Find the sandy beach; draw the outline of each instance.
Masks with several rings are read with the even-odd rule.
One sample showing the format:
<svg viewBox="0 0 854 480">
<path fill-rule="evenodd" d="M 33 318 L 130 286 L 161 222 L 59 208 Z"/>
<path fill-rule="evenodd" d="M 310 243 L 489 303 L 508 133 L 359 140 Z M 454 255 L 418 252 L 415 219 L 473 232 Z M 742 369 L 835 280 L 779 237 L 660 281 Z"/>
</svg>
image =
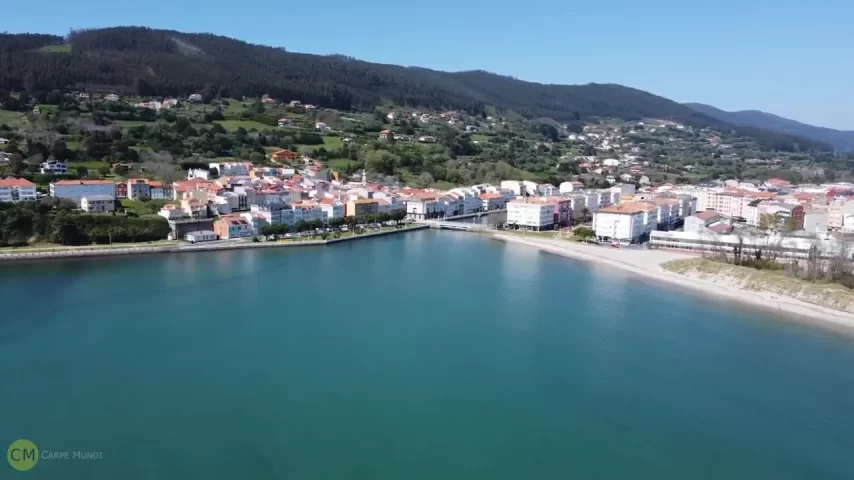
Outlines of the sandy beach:
<svg viewBox="0 0 854 480">
<path fill-rule="evenodd" d="M 684 253 L 656 250 L 615 249 L 605 246 L 588 245 L 562 240 L 502 234 L 494 234 L 493 238 L 510 243 L 534 247 L 546 252 L 580 260 L 622 269 L 629 272 L 694 290 L 700 293 L 713 295 L 778 312 L 782 312 L 823 323 L 828 326 L 844 327 L 854 329 L 854 314 L 803 301 L 792 297 L 787 297 L 775 292 L 742 289 L 724 282 L 716 282 L 670 272 L 662 268 L 660 264 L 672 260 L 696 258 Z"/>
</svg>

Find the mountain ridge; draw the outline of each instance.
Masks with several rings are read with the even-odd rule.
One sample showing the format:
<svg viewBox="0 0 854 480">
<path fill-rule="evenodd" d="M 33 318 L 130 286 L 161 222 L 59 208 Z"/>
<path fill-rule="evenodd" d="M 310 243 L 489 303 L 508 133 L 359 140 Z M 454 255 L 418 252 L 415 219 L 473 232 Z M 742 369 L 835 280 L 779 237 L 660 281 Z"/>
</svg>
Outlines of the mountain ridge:
<svg viewBox="0 0 854 480">
<path fill-rule="evenodd" d="M 740 126 L 745 126 L 765 129 L 787 134 L 804 137 L 831 144 L 834 148 L 841 150 L 854 151 L 854 130 L 842 130 L 812 125 L 801 122 L 763 111 L 751 109 L 734 111 L 726 111 L 707 104 L 690 102 L 683 104 L 699 112 L 725 122 Z"/>
<path fill-rule="evenodd" d="M 826 143 L 725 122 L 658 95 L 617 84 L 560 85 L 529 82 L 483 71 L 444 72 L 425 68 L 381 64 L 334 56 L 289 52 L 279 47 L 257 45 L 209 33 L 191 33 L 127 26 L 73 31 L 66 37 L 38 34 L 0 34 L 0 89 L 36 91 L 81 88 L 105 88 L 141 96 L 181 96 L 200 92 L 209 96 L 241 96 L 258 97 L 265 94 L 284 100 L 294 99 L 334 109 L 371 111 L 377 105 L 391 103 L 397 105 L 438 109 L 455 109 L 484 114 L 487 106 L 518 113 L 529 119 L 546 117 L 567 123 L 591 121 L 601 118 L 619 118 L 625 120 L 656 118 L 695 126 L 737 131 L 741 135 L 751 137 L 770 149 L 827 151 L 833 148 Z"/>
</svg>

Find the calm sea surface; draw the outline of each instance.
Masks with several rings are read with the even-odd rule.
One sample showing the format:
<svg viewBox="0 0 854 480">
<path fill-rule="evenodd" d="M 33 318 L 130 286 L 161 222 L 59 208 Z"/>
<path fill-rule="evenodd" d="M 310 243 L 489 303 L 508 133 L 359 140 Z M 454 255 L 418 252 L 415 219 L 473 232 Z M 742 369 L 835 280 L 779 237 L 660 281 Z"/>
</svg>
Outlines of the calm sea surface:
<svg viewBox="0 0 854 480">
<path fill-rule="evenodd" d="M 222 252 L 0 265 L 0 447 L 22 437 L 31 440 L 44 452 L 102 451 L 102 460 L 40 460 L 33 470 L 22 474 L 0 464 L 0 478 L 61 479 L 327 479 L 332 480 L 541 479 L 854 479 L 854 339 L 652 283 L 622 273 L 462 233 L 420 232 L 329 247 Z"/>
</svg>

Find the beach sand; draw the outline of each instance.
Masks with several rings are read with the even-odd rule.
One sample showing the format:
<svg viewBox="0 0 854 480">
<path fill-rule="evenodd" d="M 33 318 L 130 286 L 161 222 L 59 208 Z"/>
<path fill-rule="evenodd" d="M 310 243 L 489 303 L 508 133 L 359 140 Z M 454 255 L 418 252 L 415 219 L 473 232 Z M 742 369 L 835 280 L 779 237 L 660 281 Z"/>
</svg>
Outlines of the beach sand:
<svg viewBox="0 0 854 480">
<path fill-rule="evenodd" d="M 854 314 L 810 303 L 769 291 L 745 290 L 723 282 L 716 282 L 666 271 L 660 265 L 666 261 L 698 257 L 683 253 L 658 250 L 611 248 L 606 245 L 600 246 L 583 244 L 564 240 L 501 234 L 494 234 L 493 238 L 510 243 L 534 247 L 546 252 L 584 261 L 610 266 L 653 279 L 673 284 L 705 294 L 709 294 L 758 307 L 817 321 L 828 326 L 842 327 L 854 329 Z"/>
</svg>

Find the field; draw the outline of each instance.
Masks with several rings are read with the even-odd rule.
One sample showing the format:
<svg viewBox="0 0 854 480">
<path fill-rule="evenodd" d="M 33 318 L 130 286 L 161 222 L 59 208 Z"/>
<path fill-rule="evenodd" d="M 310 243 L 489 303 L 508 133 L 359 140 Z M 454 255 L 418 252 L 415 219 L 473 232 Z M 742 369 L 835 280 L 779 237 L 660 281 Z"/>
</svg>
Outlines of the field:
<svg viewBox="0 0 854 480">
<path fill-rule="evenodd" d="M 358 165 L 358 162 L 344 158 L 336 158 L 328 160 L 328 166 L 332 169 L 340 172 L 345 170 L 349 166 L 353 166 Z"/>
<path fill-rule="evenodd" d="M 75 169 L 79 167 L 83 167 L 89 170 L 96 170 L 103 167 L 110 167 L 106 162 L 94 160 L 88 161 L 73 161 L 68 163 L 69 169 Z"/>
<path fill-rule="evenodd" d="M 342 148 L 343 144 L 343 140 L 341 137 L 333 136 L 323 136 L 324 145 L 298 145 L 299 151 L 303 153 L 309 153 L 314 150 L 318 148 L 322 147 L 328 150 L 338 150 Z"/>
<path fill-rule="evenodd" d="M 10 127 L 21 126 L 29 123 L 25 116 L 23 116 L 18 112 L 8 111 L 4 110 L 0 110 L 0 125 L 6 124 Z"/>
<path fill-rule="evenodd" d="M 260 131 L 264 130 L 277 128 L 262 123 L 250 120 L 224 120 L 214 122 L 219 124 L 228 130 L 236 130 L 241 127 L 247 130 L 255 129 Z"/>
<path fill-rule="evenodd" d="M 489 140 L 489 136 L 480 134 L 475 134 L 471 136 L 471 140 L 473 141 L 482 142 L 486 142 Z"/>
<path fill-rule="evenodd" d="M 51 45 L 43 46 L 37 50 L 41 52 L 54 53 L 71 53 L 73 47 L 69 44 L 64 44 L 60 45 Z"/>
<path fill-rule="evenodd" d="M 156 122 L 150 122 L 134 120 L 118 120 L 113 122 L 124 127 L 133 127 L 141 125 L 154 125 Z"/>
</svg>

